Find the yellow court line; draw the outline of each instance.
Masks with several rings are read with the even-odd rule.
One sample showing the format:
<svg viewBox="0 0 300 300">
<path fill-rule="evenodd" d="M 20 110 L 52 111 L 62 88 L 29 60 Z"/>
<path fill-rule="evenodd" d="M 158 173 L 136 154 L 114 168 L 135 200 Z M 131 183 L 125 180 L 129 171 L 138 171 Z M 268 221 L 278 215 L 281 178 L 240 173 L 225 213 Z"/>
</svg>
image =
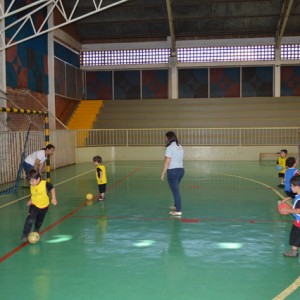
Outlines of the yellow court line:
<svg viewBox="0 0 300 300">
<path fill-rule="evenodd" d="M 207 172 L 207 174 L 215 174 L 230 177 L 238 178 L 250 181 L 261 185 L 271 190 L 276 194 L 282 199 L 286 198 L 279 192 L 279 191 L 272 187 L 260 181 L 259 181 L 249 178 L 241 176 L 234 175 L 225 173 L 215 173 Z M 205 173 L 204 171 L 203 173 Z"/>
<path fill-rule="evenodd" d="M 278 295 L 274 298 L 271 300 L 283 300 L 291 294 L 296 290 L 297 290 L 300 285 L 300 277 L 298 277 L 294 282 Z M 278 191 L 274 188 L 262 182 L 248 178 L 245 177 L 228 174 L 220 173 L 215 173 L 217 174 L 225 176 L 238 178 L 250 181 L 261 185 L 266 187 L 270 189 L 274 192 L 282 199 L 285 197 Z"/>
<path fill-rule="evenodd" d="M 94 169 L 88 171 L 63 181 L 56 184 L 53 186 L 58 186 L 65 183 L 70 181 L 87 174 L 96 170 Z M 10 201 L 10 202 L 0 206 L 0 209 L 18 202 L 29 197 L 31 195 L 29 194 L 25 196 L 24 196 L 13 201 Z M 108 164 L 104 164 L 107 165 L 112 164 L 110 163 L 106 163 Z"/>
<path fill-rule="evenodd" d="M 283 300 L 295 291 L 300 285 L 300 277 L 298 277 L 294 282 L 279 294 L 271 300 Z"/>
</svg>

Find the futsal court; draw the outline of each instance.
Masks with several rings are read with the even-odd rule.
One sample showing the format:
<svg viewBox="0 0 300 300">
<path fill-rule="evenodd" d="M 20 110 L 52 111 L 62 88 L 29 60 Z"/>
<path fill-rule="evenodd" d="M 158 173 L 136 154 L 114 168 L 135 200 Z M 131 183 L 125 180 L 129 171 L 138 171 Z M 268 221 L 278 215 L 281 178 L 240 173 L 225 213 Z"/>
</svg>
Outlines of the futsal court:
<svg viewBox="0 0 300 300">
<path fill-rule="evenodd" d="M 27 212 L 28 188 L 22 187 L 18 195 L 1 197 L 0 215 L 1 219 L 1 299 L 39 299 L 73 299 L 137 300 L 144 299 L 263 299 L 300 299 L 299 276 L 299 259 L 282 257 L 282 252 L 289 249 L 288 240 L 293 217 L 278 215 L 276 202 L 283 196 L 283 191 L 277 188 L 278 180 L 274 162 L 219 162 L 185 161 L 185 178 L 181 185 L 183 204 L 183 217 L 169 217 L 168 210 L 172 197 L 167 183 L 159 180 L 163 161 L 119 161 L 107 163 L 108 187 L 104 204 L 97 201 L 87 202 L 85 198 L 87 193 L 97 194 L 94 165 L 90 163 L 79 164 L 55 170 L 51 175 L 51 181 L 56 187 L 58 206 L 51 206 L 42 228 L 41 239 L 37 244 L 22 243 L 20 237 Z"/>
</svg>

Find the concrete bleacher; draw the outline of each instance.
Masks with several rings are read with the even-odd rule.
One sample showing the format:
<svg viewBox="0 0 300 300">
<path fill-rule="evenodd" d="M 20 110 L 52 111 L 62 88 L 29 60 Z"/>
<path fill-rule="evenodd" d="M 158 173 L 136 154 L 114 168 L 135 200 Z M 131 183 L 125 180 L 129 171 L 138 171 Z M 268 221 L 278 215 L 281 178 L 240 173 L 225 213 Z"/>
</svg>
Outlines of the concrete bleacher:
<svg viewBox="0 0 300 300">
<path fill-rule="evenodd" d="M 275 127 L 299 127 L 300 121 L 300 97 L 282 97 L 278 98 L 268 97 L 255 98 L 228 98 L 206 99 L 177 99 L 145 100 L 109 100 L 103 101 L 103 106 L 97 116 L 93 124 L 93 129 L 156 128 L 234 128 Z"/>
</svg>

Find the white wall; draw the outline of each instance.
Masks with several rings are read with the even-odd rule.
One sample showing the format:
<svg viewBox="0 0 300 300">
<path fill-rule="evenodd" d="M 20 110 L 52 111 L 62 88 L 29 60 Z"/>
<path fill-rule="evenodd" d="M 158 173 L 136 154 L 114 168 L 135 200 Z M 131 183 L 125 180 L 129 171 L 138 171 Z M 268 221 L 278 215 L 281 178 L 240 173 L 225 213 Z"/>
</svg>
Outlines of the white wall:
<svg viewBox="0 0 300 300">
<path fill-rule="evenodd" d="M 286 148 L 291 155 L 295 155 L 298 151 L 296 146 L 284 147 L 286 146 L 245 146 L 241 147 L 231 146 L 216 146 L 212 147 L 208 146 L 185 146 L 185 160 L 233 160 L 258 161 L 260 158 L 260 153 L 276 153 L 282 149 Z M 98 147 L 76 148 L 76 163 L 87 162 L 91 162 L 94 155 L 101 155 L 104 161 L 123 160 L 162 160 L 164 155 L 165 148 L 162 146 L 150 146 L 146 147 Z M 271 156 L 269 159 L 273 159 Z"/>
</svg>

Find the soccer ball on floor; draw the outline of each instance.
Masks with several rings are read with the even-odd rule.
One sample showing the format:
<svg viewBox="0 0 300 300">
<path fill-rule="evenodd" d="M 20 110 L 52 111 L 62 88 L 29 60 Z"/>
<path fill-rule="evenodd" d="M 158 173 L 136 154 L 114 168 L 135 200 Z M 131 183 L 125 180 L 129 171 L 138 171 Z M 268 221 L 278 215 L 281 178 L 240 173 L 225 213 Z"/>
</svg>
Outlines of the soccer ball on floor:
<svg viewBox="0 0 300 300">
<path fill-rule="evenodd" d="M 30 234 L 29 232 L 28 238 L 28 242 L 32 244 L 33 244 L 37 243 L 40 239 L 40 237 L 39 233 L 35 232 L 31 232 Z"/>
<path fill-rule="evenodd" d="M 86 199 L 88 200 L 92 200 L 93 198 L 93 194 L 89 193 L 86 195 Z"/>
</svg>

